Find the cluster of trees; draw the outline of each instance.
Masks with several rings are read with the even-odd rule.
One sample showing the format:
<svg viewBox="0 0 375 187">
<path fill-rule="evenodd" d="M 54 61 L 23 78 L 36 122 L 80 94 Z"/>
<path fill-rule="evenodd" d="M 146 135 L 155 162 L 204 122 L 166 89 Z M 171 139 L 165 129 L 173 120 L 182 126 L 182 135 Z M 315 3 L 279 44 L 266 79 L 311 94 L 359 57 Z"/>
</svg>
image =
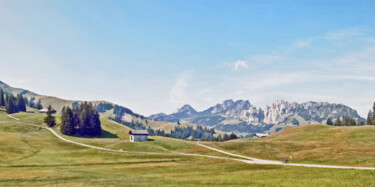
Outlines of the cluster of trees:
<svg viewBox="0 0 375 187">
<path fill-rule="evenodd" d="M 30 100 L 25 97 L 21 94 L 17 94 L 17 96 L 15 96 L 6 92 L 2 89 L 0 87 L 0 107 L 1 107 L 5 108 L 7 113 L 10 114 L 20 112 L 26 112 L 26 106 L 30 106 L 28 107 L 39 109 L 39 110 L 43 108 L 40 98 L 37 103 L 35 103 L 35 99 L 33 96 Z"/>
<path fill-rule="evenodd" d="M 176 129 L 171 130 L 170 134 L 168 134 L 169 137 L 181 139 L 186 139 L 190 137 L 191 137 L 194 139 L 198 139 L 211 141 L 214 139 L 214 135 L 215 133 L 214 129 L 203 128 L 202 126 L 198 126 L 197 129 L 193 129 L 193 127 L 180 127 L 178 126 L 174 128 Z"/>
<path fill-rule="evenodd" d="M 211 129 L 205 127 L 199 126 L 197 126 L 197 129 L 193 129 L 193 127 L 181 127 L 177 126 L 174 130 L 172 130 L 170 134 L 166 134 L 167 137 L 169 137 L 181 139 L 186 139 L 190 137 L 192 137 L 193 140 L 198 139 L 202 140 L 203 141 L 225 141 L 239 138 L 233 132 L 229 135 L 227 134 L 215 136 L 215 130 L 211 128 Z"/>
<path fill-rule="evenodd" d="M 375 125 L 375 104 L 374 102 L 373 109 L 374 110 L 370 110 L 368 114 L 367 120 L 367 124 L 370 125 Z"/>
<path fill-rule="evenodd" d="M 99 103 L 99 104 L 95 106 L 95 108 L 99 113 L 106 112 L 108 110 L 110 110 L 114 108 L 113 104 L 105 103 Z"/>
<path fill-rule="evenodd" d="M 26 98 L 25 97 L 25 101 L 27 105 L 28 106 L 32 108 L 38 109 L 39 110 L 43 108 L 40 98 L 38 101 L 38 102 L 35 103 L 35 97 L 33 97 L 29 100 Z"/>
<path fill-rule="evenodd" d="M 98 111 L 96 111 L 92 103 L 85 102 L 80 105 L 70 109 L 70 107 L 63 107 L 61 114 L 61 125 L 60 130 L 63 134 L 68 135 L 74 135 L 77 133 L 82 136 L 96 136 L 100 135 L 102 131 L 101 126 L 100 117 Z"/>
<path fill-rule="evenodd" d="M 364 121 L 362 121 L 357 125 L 357 123 L 355 119 L 345 115 L 340 118 L 341 117 L 337 117 L 336 121 L 335 122 L 334 124 L 331 118 L 328 118 L 326 124 L 328 125 L 337 126 L 360 126 L 365 125 Z"/>
<path fill-rule="evenodd" d="M 136 117 L 138 117 L 142 119 L 146 119 L 145 117 L 136 113 L 135 113 L 129 109 L 125 107 L 117 105 L 114 105 L 114 106 L 113 110 L 114 109 L 113 113 L 114 113 L 116 117 L 122 117 L 125 113 L 130 114 Z"/>
<path fill-rule="evenodd" d="M 16 96 L 6 93 L 1 89 L 0 90 L 0 107 L 5 107 L 7 113 L 9 114 L 16 113 L 21 111 L 25 112 L 26 110 L 26 98 L 19 94 Z"/>
</svg>

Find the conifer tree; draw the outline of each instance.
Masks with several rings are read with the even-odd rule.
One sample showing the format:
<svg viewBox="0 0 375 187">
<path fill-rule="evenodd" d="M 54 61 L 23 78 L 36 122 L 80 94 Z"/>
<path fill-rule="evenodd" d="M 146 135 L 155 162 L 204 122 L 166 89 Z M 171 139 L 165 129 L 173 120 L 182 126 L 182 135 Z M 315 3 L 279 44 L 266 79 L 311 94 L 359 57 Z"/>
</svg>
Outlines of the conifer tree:
<svg viewBox="0 0 375 187">
<path fill-rule="evenodd" d="M 15 105 L 15 101 L 14 96 L 10 95 L 7 95 L 6 99 L 6 103 L 5 108 L 7 113 L 10 114 L 17 112 Z"/>
<path fill-rule="evenodd" d="M 20 94 L 18 94 L 17 97 L 17 106 L 18 110 L 17 112 L 19 111 L 26 112 L 26 105 L 25 98 Z"/>
<path fill-rule="evenodd" d="M 333 125 L 332 119 L 330 118 L 328 118 L 326 124 L 329 125 Z"/>
<path fill-rule="evenodd" d="M 76 131 L 75 132 L 75 127 L 73 115 L 73 112 L 69 107 L 65 108 L 64 106 L 62 111 L 61 118 L 61 125 L 60 129 L 61 133 L 65 134 L 66 135 L 74 135 Z"/>
<path fill-rule="evenodd" d="M 3 89 L 0 89 L 0 107 L 4 107 L 5 106 L 5 102 L 4 93 Z"/>
<path fill-rule="evenodd" d="M 233 140 L 231 139 L 237 139 L 238 138 L 237 135 L 232 132 L 229 137 L 229 139 Z"/>
<path fill-rule="evenodd" d="M 373 118 L 372 120 L 373 116 L 373 112 L 370 110 L 368 114 L 367 121 L 367 125 L 372 125 L 372 122 Z"/>
<path fill-rule="evenodd" d="M 348 126 L 357 126 L 356 122 L 353 118 L 349 118 Z"/>
<path fill-rule="evenodd" d="M 81 109 L 79 117 L 80 121 L 79 125 L 78 126 L 78 131 L 80 135 L 83 135 L 96 136 L 101 134 L 101 124 L 99 114 L 94 108 L 92 104 L 92 103 L 83 102 L 85 103 L 81 104 Z"/>
<path fill-rule="evenodd" d="M 335 125 L 336 126 L 341 126 L 342 124 L 340 118 L 341 117 L 337 117 L 337 119 Z"/>
<path fill-rule="evenodd" d="M 52 109 L 51 105 L 49 105 L 47 113 L 47 115 L 44 119 L 44 121 L 48 126 L 49 127 L 54 127 L 56 125 L 55 118 L 56 117 L 52 116 Z"/>
<path fill-rule="evenodd" d="M 229 140 L 229 138 L 228 134 L 224 134 L 223 139 L 223 141 L 225 141 Z"/>
<path fill-rule="evenodd" d="M 41 110 L 43 107 L 40 99 L 39 99 L 35 107 L 36 109 Z"/>
</svg>

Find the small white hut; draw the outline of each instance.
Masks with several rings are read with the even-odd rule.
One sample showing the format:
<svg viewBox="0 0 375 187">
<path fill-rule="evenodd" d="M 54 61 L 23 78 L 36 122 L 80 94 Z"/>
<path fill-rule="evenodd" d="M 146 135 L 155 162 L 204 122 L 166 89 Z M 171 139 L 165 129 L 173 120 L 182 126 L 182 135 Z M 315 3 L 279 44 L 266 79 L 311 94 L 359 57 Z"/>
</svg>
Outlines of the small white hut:
<svg viewBox="0 0 375 187">
<path fill-rule="evenodd" d="M 253 136 L 253 138 L 264 138 L 269 136 L 269 134 L 263 133 L 255 133 Z"/>
<path fill-rule="evenodd" d="M 130 137 L 130 141 L 133 142 L 137 142 L 148 141 L 148 131 L 146 130 L 131 130 L 129 131 Z"/>
</svg>

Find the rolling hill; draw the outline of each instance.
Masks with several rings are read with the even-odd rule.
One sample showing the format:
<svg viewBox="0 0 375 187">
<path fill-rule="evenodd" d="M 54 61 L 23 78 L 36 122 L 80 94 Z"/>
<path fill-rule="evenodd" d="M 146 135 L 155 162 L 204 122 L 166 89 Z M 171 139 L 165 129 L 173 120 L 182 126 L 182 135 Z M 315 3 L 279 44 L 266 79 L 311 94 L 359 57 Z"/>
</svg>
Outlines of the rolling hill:
<svg viewBox="0 0 375 187">
<path fill-rule="evenodd" d="M 375 166 L 375 126 L 341 127 L 336 127 L 325 125 L 307 125 L 296 127 L 283 130 L 264 139 L 255 139 L 251 138 L 235 140 L 221 143 L 208 143 L 206 144 L 212 146 L 235 153 L 264 159 L 281 160 L 286 157 L 290 158 L 294 161 L 300 163 L 314 163 L 359 166 Z"/>
</svg>

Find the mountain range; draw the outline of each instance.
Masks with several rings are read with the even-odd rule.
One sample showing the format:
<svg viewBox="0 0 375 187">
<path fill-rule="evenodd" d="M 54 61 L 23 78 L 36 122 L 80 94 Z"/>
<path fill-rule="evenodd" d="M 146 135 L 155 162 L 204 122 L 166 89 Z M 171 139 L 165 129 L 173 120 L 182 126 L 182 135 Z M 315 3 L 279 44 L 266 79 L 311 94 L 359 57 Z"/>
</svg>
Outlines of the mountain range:
<svg viewBox="0 0 375 187">
<path fill-rule="evenodd" d="M 154 129 L 163 129 L 169 131 L 179 122 L 189 126 L 201 125 L 225 132 L 233 132 L 237 134 L 246 136 L 256 132 L 264 132 L 273 133 L 289 127 L 310 124 L 325 123 L 328 118 L 332 118 L 334 122 L 337 117 L 345 115 L 354 118 L 357 122 L 366 120 L 358 115 L 357 111 L 349 107 L 342 104 L 335 104 L 324 102 L 312 102 L 298 103 L 281 100 L 277 100 L 271 105 L 263 109 L 252 105 L 248 100 L 241 100 L 235 101 L 231 100 L 227 100 L 222 103 L 217 104 L 203 111 L 198 111 L 189 105 L 185 105 L 178 109 L 178 111 L 169 115 L 162 113 L 152 115 L 147 118 L 134 112 L 128 108 L 106 101 L 91 101 L 94 105 L 102 107 L 97 109 L 102 117 L 120 118 L 122 121 L 129 122 L 133 121 L 147 125 Z M 42 95 L 24 89 L 11 87 L 5 83 L 0 81 L 0 87 L 8 93 L 17 94 L 21 94 L 29 99 L 34 98 L 36 101 L 40 99 L 44 107 L 50 105 L 59 112 L 63 106 L 72 106 L 84 102 L 77 100 L 67 100 L 55 97 Z"/>
<path fill-rule="evenodd" d="M 156 114 L 149 116 L 150 119 L 163 121 L 176 122 L 180 121 L 183 122 L 207 126 L 226 132 L 234 132 L 238 134 L 247 135 L 257 132 L 264 132 L 273 133 L 289 127 L 310 124 L 324 124 L 329 117 L 335 121 L 336 117 L 341 117 L 345 115 L 354 118 L 357 122 L 361 121 L 365 121 L 365 119 L 358 115 L 357 111 L 349 107 L 342 104 L 336 104 L 324 102 L 313 102 L 311 101 L 303 103 L 290 102 L 282 100 L 277 100 L 270 106 L 268 106 L 264 109 L 253 106 L 248 100 L 241 100 L 235 101 L 231 100 L 227 100 L 222 103 L 218 104 L 207 109 L 199 112 L 189 105 L 185 105 L 176 112 L 169 115 L 162 113 Z"/>
</svg>

